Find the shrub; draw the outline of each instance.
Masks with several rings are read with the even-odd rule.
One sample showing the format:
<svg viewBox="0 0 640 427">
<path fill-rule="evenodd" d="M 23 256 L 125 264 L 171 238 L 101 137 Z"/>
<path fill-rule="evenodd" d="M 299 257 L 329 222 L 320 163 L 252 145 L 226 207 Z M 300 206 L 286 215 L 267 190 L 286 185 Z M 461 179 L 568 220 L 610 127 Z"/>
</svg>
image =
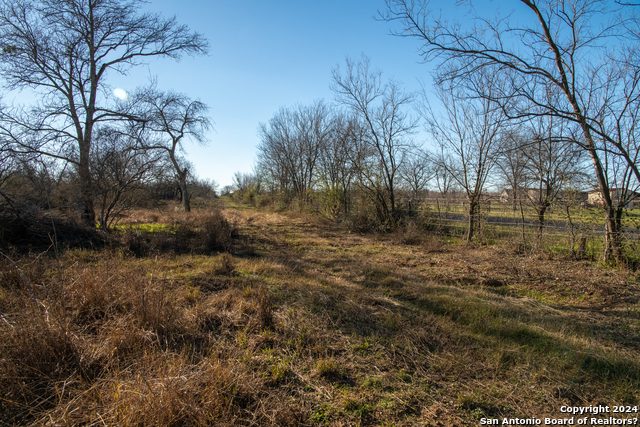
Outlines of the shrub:
<svg viewBox="0 0 640 427">
<path fill-rule="evenodd" d="M 146 255 L 149 249 L 149 245 L 147 243 L 140 230 L 137 230 L 132 228 L 128 228 L 125 232 L 123 236 L 122 243 L 126 252 L 136 257 L 142 257 Z"/>
<path fill-rule="evenodd" d="M 271 298 L 266 287 L 263 285 L 259 287 L 258 300 L 258 315 L 260 327 L 262 329 L 271 329 L 274 327 L 273 308 L 273 303 Z"/>
<path fill-rule="evenodd" d="M 231 249 L 233 242 L 239 235 L 237 228 L 226 219 L 220 210 L 214 209 L 209 212 L 201 219 L 201 230 L 200 234 L 204 249 L 209 251 L 222 250 L 227 252 Z"/>
<path fill-rule="evenodd" d="M 345 221 L 349 229 L 353 231 L 365 232 L 377 230 L 382 226 L 376 217 L 374 208 L 371 203 L 367 203 L 367 199 L 363 199 L 358 203 L 353 204 Z"/>
<path fill-rule="evenodd" d="M 225 253 L 216 258 L 216 263 L 212 271 L 212 275 L 220 275 L 230 277 L 234 275 L 236 270 L 234 261 L 232 255 Z"/>
<path fill-rule="evenodd" d="M 410 219 L 401 227 L 400 232 L 400 237 L 399 239 L 401 243 L 409 245 L 416 245 L 421 243 L 423 239 L 425 231 L 420 229 L 416 223 L 416 220 Z"/>
</svg>

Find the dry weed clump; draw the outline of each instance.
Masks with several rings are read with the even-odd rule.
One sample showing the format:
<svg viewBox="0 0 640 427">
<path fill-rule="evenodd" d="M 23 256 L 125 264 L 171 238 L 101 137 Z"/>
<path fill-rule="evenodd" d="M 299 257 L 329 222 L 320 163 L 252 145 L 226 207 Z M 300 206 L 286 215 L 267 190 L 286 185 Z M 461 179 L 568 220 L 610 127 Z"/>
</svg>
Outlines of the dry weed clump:
<svg viewBox="0 0 640 427">
<path fill-rule="evenodd" d="M 215 206 L 205 210 L 179 214 L 164 215 L 164 219 L 169 222 L 161 223 L 138 223 L 136 219 L 124 225 L 121 233 L 116 233 L 113 237 L 112 247 L 129 255 L 140 258 L 151 254 L 166 253 L 182 254 L 189 253 L 210 253 L 220 251 L 228 252 L 239 245 L 239 233 L 238 228 L 235 224 L 228 220 L 222 210 Z"/>
<path fill-rule="evenodd" d="M 392 239 L 399 243 L 407 245 L 419 245 L 423 247 L 429 251 L 432 247 L 437 251 L 440 241 L 440 236 L 434 233 L 435 229 L 435 223 L 431 212 L 427 209 L 420 211 L 407 213 L 405 217 L 401 220 L 399 225 L 392 235 Z"/>
<path fill-rule="evenodd" d="M 400 243 L 408 245 L 416 245 L 422 243 L 424 236 L 426 235 L 425 230 L 419 228 L 418 224 L 413 220 L 407 220 L 396 232 Z"/>
<path fill-rule="evenodd" d="M 194 364 L 187 352 L 177 353 L 147 352 L 126 370 L 121 370 L 108 381 L 97 382 L 87 393 L 65 403 L 50 415 L 50 419 L 58 423 L 78 424 L 98 421 L 110 425 L 217 425 L 242 423 L 244 416 L 242 406 L 250 406 L 254 399 L 252 390 L 260 388 L 261 379 L 252 373 L 238 368 L 212 354 Z M 74 413 L 73 409 L 84 406 L 95 407 L 97 402 L 101 403 L 97 417 L 89 412 Z"/>
<path fill-rule="evenodd" d="M 140 230 L 130 228 L 125 230 L 121 242 L 122 246 L 127 253 L 132 255 L 136 257 L 143 257 L 149 252 L 150 246 Z"/>
<path fill-rule="evenodd" d="M 69 379 L 82 374 L 90 374 L 91 368 L 83 363 L 78 338 L 63 326 L 53 323 L 51 316 L 39 307 L 29 307 L 20 318 L 13 313 L 7 315 L 12 323 L 0 326 L 2 337 L 0 341 L 0 373 L 0 389 L 2 393 L 0 401 L 0 423 L 13 423 L 33 417 L 39 412 L 55 407 L 58 401 L 60 392 L 59 385 Z"/>
<path fill-rule="evenodd" d="M 214 265 L 212 271 L 211 271 L 213 275 L 221 275 L 230 277 L 234 275 L 236 271 L 236 263 L 231 255 L 227 253 L 224 253 L 217 257 L 216 257 Z"/>
<path fill-rule="evenodd" d="M 226 218 L 220 210 L 212 210 L 207 215 L 202 218 L 200 223 L 202 244 L 207 250 L 220 250 L 229 251 L 238 235 L 238 231 Z"/>
</svg>

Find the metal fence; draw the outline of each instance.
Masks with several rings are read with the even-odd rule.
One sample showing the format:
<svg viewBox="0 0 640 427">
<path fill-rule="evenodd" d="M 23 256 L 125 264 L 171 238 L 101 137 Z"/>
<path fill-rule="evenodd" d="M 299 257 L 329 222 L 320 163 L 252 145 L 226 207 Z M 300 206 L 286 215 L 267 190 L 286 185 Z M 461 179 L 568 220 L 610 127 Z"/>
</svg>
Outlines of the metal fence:
<svg viewBox="0 0 640 427">
<path fill-rule="evenodd" d="M 518 200 L 508 203 L 492 200 L 481 202 L 479 211 L 474 217 L 479 235 L 489 238 L 512 234 L 520 236 L 524 241 L 536 238 L 543 238 L 554 241 L 563 240 L 577 244 L 582 240 L 602 237 L 605 232 L 604 222 L 605 214 L 601 208 L 580 203 L 551 205 L 545 210 L 544 223 L 540 226 L 537 209 L 527 200 Z M 428 198 L 418 201 L 405 201 L 412 214 L 420 217 L 432 227 L 454 233 L 465 233 L 468 221 L 468 201 L 460 199 Z M 640 209 L 624 209 L 622 217 L 622 238 L 629 244 L 638 246 L 640 242 Z"/>
</svg>

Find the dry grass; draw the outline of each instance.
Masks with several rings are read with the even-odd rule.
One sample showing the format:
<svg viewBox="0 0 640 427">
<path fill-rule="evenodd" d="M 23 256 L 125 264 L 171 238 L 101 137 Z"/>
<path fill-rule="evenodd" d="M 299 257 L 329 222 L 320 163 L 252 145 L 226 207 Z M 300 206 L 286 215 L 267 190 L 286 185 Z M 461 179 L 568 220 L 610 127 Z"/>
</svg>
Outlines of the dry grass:
<svg viewBox="0 0 640 427">
<path fill-rule="evenodd" d="M 131 216 L 111 234 L 113 247 L 133 256 L 142 257 L 154 254 L 172 252 L 176 254 L 195 253 L 209 254 L 238 248 L 241 244 L 237 226 L 234 222 L 229 220 L 217 206 L 213 206 L 205 210 L 193 212 L 187 215 L 173 212 L 164 215 L 150 214 L 146 210 L 139 214 L 135 213 Z M 150 219 L 154 222 L 140 222 L 144 219 Z"/>
<path fill-rule="evenodd" d="M 244 209 L 209 213 L 133 213 L 130 224 L 169 224 L 173 231 L 133 228 L 123 234 L 124 245 L 102 250 L 74 250 L 65 252 L 58 263 L 50 254 L 27 256 L 12 255 L 34 289 L 36 303 L 20 274 L 5 258 L 0 263 L 0 424 L 17 425 L 397 425 L 479 425 L 480 417 L 560 417 L 560 405 L 638 404 L 640 385 L 640 314 L 638 277 L 629 272 L 545 254 L 522 254 L 506 246 L 474 247 L 423 236 L 410 229 L 408 235 L 374 236 L 342 230 L 320 219 Z M 175 250 L 160 239 L 185 239 L 192 250 Z M 136 252 L 127 240 L 137 231 L 142 249 Z M 215 234 L 231 244 L 209 246 Z M 240 231 L 241 236 L 219 233 L 219 229 Z"/>
</svg>

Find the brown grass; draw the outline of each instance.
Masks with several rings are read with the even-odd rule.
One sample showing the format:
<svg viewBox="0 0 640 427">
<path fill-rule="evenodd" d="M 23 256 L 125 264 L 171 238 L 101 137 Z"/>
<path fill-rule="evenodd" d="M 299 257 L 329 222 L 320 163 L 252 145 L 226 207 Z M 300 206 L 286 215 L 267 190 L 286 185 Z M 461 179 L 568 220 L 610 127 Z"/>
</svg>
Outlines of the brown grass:
<svg viewBox="0 0 640 427">
<path fill-rule="evenodd" d="M 640 314 L 638 277 L 630 272 L 547 254 L 519 253 L 508 246 L 469 246 L 406 230 L 411 236 L 362 234 L 341 229 L 321 219 L 245 209 L 205 213 L 132 213 L 130 225 L 163 224 L 184 228 L 181 234 L 132 228 L 122 235 L 123 245 L 101 250 L 78 249 L 65 252 L 58 263 L 51 255 L 11 255 L 33 286 L 37 302 L 32 301 L 27 284 L 6 259 L 0 260 L 0 425 L 397 425 L 479 425 L 480 417 L 561 417 L 560 405 L 638 404 L 640 384 L 639 362 Z M 190 242 L 191 250 L 163 249 L 160 239 Z M 137 230 L 142 250 L 136 253 L 128 241 Z M 234 229 L 239 236 L 214 231 Z"/>
</svg>

